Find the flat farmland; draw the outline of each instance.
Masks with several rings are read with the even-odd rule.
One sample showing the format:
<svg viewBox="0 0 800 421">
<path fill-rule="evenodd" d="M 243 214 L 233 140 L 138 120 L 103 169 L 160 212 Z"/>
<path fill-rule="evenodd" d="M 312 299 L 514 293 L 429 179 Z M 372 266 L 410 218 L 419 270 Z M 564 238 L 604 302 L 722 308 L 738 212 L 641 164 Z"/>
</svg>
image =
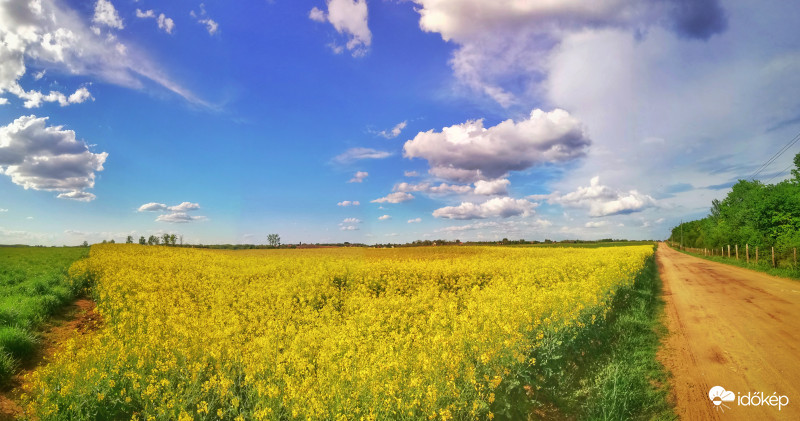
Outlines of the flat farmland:
<svg viewBox="0 0 800 421">
<path fill-rule="evenodd" d="M 97 332 L 65 341 L 48 364 L 34 371 L 25 387 L 26 415 L 39 419 L 473 419 L 545 417 L 556 414 L 581 417 L 595 409 L 569 405 L 575 396 L 557 386 L 582 382 L 575 374 L 605 367 L 588 354 L 606 355 L 613 342 L 609 327 L 619 307 L 632 297 L 637 277 L 653 259 L 653 246 L 612 247 L 599 249 L 478 247 L 430 247 L 391 249 L 354 248 L 305 250 L 216 251 L 130 245 L 94 245 L 89 258 L 75 263 L 70 272 L 89 278 L 103 325 Z M 642 414 L 655 409 L 626 404 L 619 410 Z"/>
</svg>

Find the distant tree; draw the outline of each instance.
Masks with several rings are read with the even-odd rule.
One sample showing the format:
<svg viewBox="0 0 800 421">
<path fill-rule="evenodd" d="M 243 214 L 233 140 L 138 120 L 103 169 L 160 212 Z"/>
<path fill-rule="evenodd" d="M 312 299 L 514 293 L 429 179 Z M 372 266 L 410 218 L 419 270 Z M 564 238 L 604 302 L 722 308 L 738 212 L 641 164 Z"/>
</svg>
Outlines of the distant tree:
<svg viewBox="0 0 800 421">
<path fill-rule="evenodd" d="M 83 241 L 82 246 L 85 247 L 89 247 L 89 245 L 87 241 Z"/>
<path fill-rule="evenodd" d="M 150 235 L 148 239 L 148 245 L 158 245 L 160 241 L 158 237 L 154 235 Z"/>
<path fill-rule="evenodd" d="M 269 234 L 268 237 L 268 241 L 270 245 L 271 246 L 276 247 L 280 246 L 280 236 L 277 234 Z"/>
<path fill-rule="evenodd" d="M 113 239 L 112 239 L 107 243 L 111 244 L 115 244 L 115 240 Z"/>
<path fill-rule="evenodd" d="M 167 245 L 169 245 L 170 241 L 169 241 L 170 239 L 169 234 L 163 234 L 162 237 L 163 241 L 162 244 Z"/>
<path fill-rule="evenodd" d="M 107 244 L 108 242 L 108 241 L 104 239 L 103 241 L 102 239 L 102 244 Z"/>
<path fill-rule="evenodd" d="M 142 245 L 146 245 L 147 243 L 147 241 L 144 236 L 140 236 L 139 240 L 139 244 Z"/>
<path fill-rule="evenodd" d="M 169 237 L 171 245 L 174 246 L 176 245 L 177 236 L 174 234 L 170 234 Z"/>
<path fill-rule="evenodd" d="M 128 235 L 126 239 L 126 244 L 132 244 L 133 242 L 133 237 L 130 235 Z"/>
</svg>

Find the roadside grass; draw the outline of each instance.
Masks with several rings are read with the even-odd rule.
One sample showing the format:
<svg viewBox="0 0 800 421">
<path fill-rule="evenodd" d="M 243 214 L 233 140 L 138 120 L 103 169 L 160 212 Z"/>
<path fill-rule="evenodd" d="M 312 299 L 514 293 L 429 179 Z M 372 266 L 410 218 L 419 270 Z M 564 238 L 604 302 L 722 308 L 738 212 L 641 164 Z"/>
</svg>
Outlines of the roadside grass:
<svg viewBox="0 0 800 421">
<path fill-rule="evenodd" d="M 537 364 L 529 384 L 539 384 L 537 389 L 527 391 L 528 398 L 533 398 L 532 414 L 536 418 L 557 418 L 603 420 L 650 419 L 678 419 L 668 401 L 668 373 L 656 357 L 661 337 L 668 333 L 662 321 L 664 303 L 661 297 L 661 283 L 654 256 L 650 256 L 631 287 L 624 287 L 617 291 L 609 313 L 604 320 L 599 318 L 591 326 L 591 319 L 583 322 L 588 326 L 576 333 L 570 332 L 557 333 L 545 338 L 545 344 L 535 356 Z"/>
<path fill-rule="evenodd" d="M 68 269 L 74 261 L 87 256 L 89 248 L 62 248 L 0 247 L 0 386 L 5 385 L 19 366 L 35 354 L 38 342 L 36 330 L 47 318 L 59 309 L 73 300 L 85 285 L 85 280 L 71 279 L 68 274 Z"/>
<path fill-rule="evenodd" d="M 779 277 L 787 278 L 795 280 L 800 280 L 800 267 L 771 267 L 771 258 L 761 258 L 758 264 L 754 263 L 754 260 L 751 256 L 751 263 L 747 263 L 745 258 L 741 256 L 738 260 L 734 257 L 706 256 L 702 254 L 682 250 L 671 246 L 675 250 L 688 255 L 712 261 L 749 269 L 760 272 Z"/>
</svg>

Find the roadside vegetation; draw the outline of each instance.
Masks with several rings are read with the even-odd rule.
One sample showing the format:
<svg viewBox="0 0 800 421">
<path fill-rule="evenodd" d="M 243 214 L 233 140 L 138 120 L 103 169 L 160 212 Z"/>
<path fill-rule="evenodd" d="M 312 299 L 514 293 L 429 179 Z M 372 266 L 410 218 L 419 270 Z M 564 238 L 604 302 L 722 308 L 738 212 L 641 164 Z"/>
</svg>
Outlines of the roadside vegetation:
<svg viewBox="0 0 800 421">
<path fill-rule="evenodd" d="M 71 264 L 76 260 L 87 256 L 89 248 L 81 248 L 0 247 L 0 387 L 4 386 L 22 362 L 29 358 L 35 353 L 37 345 L 37 335 L 36 330 L 48 317 L 66 304 L 72 301 L 85 285 L 85 279 L 69 277 L 68 270 Z"/>
<path fill-rule="evenodd" d="M 800 278 L 797 261 L 800 245 L 800 153 L 794 157 L 795 168 L 792 172 L 792 178 L 776 184 L 764 184 L 759 181 L 740 180 L 732 186 L 732 190 L 724 200 L 713 200 L 709 215 L 702 219 L 683 223 L 673 228 L 669 240 L 671 244 L 696 249 L 695 253 L 705 254 L 704 250 L 710 250 L 709 254 L 719 256 L 722 252 L 721 248 L 725 248 L 725 263 L 730 263 L 782 276 Z M 738 247 L 739 261 L 733 259 L 735 255 L 733 250 Z M 732 259 L 727 259 L 727 248 L 730 244 Z M 755 248 L 760 250 L 759 259 L 755 258 Z M 749 249 L 749 265 L 745 252 Z M 773 247 L 775 255 L 774 266 L 772 260 Z"/>
<path fill-rule="evenodd" d="M 539 381 L 543 385 L 534 394 L 536 402 L 549 402 L 555 411 L 548 411 L 546 406 L 538 408 L 533 413 L 542 418 L 555 418 L 611 420 L 632 419 L 676 419 L 673 409 L 668 402 L 668 380 L 666 370 L 656 358 L 661 339 L 667 332 L 662 320 L 664 302 L 661 298 L 661 283 L 654 256 L 650 255 L 633 283 L 620 289 L 616 294 L 607 317 L 594 323 L 591 329 L 584 329 L 574 337 L 567 333 L 548 337 L 543 347 L 537 351 Z"/>
</svg>

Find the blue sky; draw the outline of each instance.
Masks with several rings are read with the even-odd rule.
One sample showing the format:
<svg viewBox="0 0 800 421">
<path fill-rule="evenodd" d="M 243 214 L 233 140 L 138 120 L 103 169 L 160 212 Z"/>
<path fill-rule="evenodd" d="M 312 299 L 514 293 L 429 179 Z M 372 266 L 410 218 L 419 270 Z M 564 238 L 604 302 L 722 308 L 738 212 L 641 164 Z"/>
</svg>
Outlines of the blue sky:
<svg viewBox="0 0 800 421">
<path fill-rule="evenodd" d="M 131 0 L 0 0 L 0 243 L 68 244 L 164 233 L 183 234 L 185 241 L 205 243 L 265 243 L 267 234 L 279 232 L 284 242 L 403 242 L 418 239 L 664 238 L 676 222 L 705 215 L 712 199 L 724 197 L 733 181 L 747 177 L 800 131 L 800 10 L 786 2 L 668 0 L 643 3 L 631 0 L 543 2 L 459 0 L 369 1 L 346 0 L 222 2 Z M 795 147 L 757 176 L 772 183 L 786 178 Z"/>
</svg>

